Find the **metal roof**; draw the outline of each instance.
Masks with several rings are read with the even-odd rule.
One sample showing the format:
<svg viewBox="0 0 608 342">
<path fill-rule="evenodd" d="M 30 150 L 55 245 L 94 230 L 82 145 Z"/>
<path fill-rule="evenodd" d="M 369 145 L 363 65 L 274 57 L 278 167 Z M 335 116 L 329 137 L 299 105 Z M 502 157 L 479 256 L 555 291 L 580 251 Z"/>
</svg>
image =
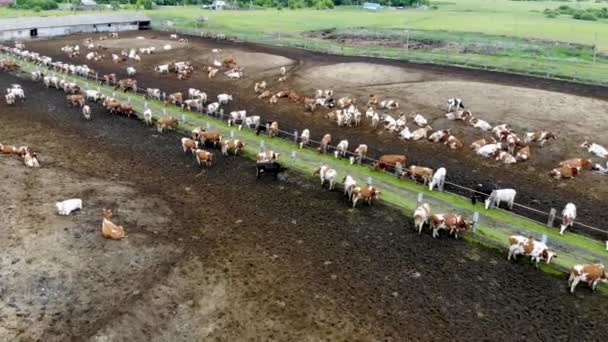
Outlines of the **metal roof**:
<svg viewBox="0 0 608 342">
<path fill-rule="evenodd" d="M 150 18 L 142 13 L 136 12 L 117 12 L 119 13 L 70 15 L 62 16 L 34 17 L 22 17 L 7 19 L 0 19 L 0 31 L 8 31 L 38 28 L 61 27 L 82 25 L 105 24 L 144 21 L 150 21 Z"/>
</svg>

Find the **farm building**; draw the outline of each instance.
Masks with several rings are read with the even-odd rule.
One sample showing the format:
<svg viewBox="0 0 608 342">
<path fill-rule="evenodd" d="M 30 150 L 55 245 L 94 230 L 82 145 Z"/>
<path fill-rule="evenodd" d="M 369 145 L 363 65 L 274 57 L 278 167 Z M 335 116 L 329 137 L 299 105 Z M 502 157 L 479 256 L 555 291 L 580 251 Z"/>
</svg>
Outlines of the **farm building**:
<svg viewBox="0 0 608 342">
<path fill-rule="evenodd" d="M 114 32 L 146 29 L 150 28 L 150 18 L 140 13 L 132 12 L 125 12 L 123 13 L 93 14 L 58 16 L 44 17 L 25 17 L 6 19 L 0 19 L 0 41 L 20 39 L 29 39 L 39 37 L 49 37 L 67 35 L 75 33 L 88 32 Z"/>
</svg>

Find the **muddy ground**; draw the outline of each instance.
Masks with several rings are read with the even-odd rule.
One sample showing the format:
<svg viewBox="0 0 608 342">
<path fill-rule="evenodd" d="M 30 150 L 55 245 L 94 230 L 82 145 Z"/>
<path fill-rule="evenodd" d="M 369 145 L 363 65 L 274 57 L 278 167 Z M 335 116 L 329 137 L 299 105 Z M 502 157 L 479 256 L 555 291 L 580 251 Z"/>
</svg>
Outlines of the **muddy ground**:
<svg viewBox="0 0 608 342">
<path fill-rule="evenodd" d="M 554 181 L 547 173 L 562 160 L 579 157 L 606 163 L 578 147 L 586 139 L 608 146 L 607 126 L 604 116 L 608 109 L 608 93 L 602 88 L 496 73 L 423 65 L 415 65 L 389 60 L 321 55 L 302 50 L 214 41 L 191 37 L 188 46 L 172 43 L 175 49 L 144 57 L 141 63 L 89 62 L 83 56 L 73 61 L 85 63 L 102 73 L 117 72 L 120 77 L 125 77 L 125 66 L 132 65 L 138 69 L 137 79 L 142 86 L 159 87 L 168 92 L 185 91 L 191 87 L 204 90 L 211 98 L 225 92 L 237 95 L 226 110 L 243 109 L 268 119 L 278 120 L 282 128 L 287 130 L 309 128 L 313 139 L 319 140 L 324 133 L 332 133 L 334 140 L 349 139 L 351 149 L 362 143 L 370 145 L 371 157 L 392 153 L 405 153 L 412 164 L 448 168 L 448 181 L 468 187 L 480 184 L 494 184 L 501 188 L 511 187 L 518 190 L 517 203 L 547 212 L 553 207 L 559 210 L 569 201 L 578 205 L 578 215 L 581 222 L 601 228 L 608 217 L 608 177 L 589 172 L 572 181 Z M 405 142 L 381 129 L 373 130 L 366 119 L 359 128 L 339 128 L 327 119 L 322 109 L 312 114 L 304 112 L 301 104 L 294 104 L 284 100 L 275 106 L 256 99 L 252 83 L 265 79 L 273 91 L 295 89 L 300 93 L 310 95 L 315 88 L 334 88 L 337 97 L 349 95 L 358 97 L 361 110 L 370 92 L 399 100 L 401 104 L 400 113 L 422 113 L 435 129 L 449 128 L 468 146 L 472 141 L 488 135 L 458 122 L 450 122 L 443 117 L 446 98 L 461 97 L 474 114 L 494 124 L 508 123 L 520 133 L 535 130 L 552 130 L 558 132 L 559 140 L 550 142 L 545 148 L 532 147 L 532 161 L 509 166 L 479 157 L 469 150 L 451 151 L 444 146 L 425 142 Z M 233 57 L 245 68 L 246 78 L 239 81 L 229 81 L 224 75 L 210 81 L 201 68 L 227 56 Z M 142 31 L 122 34 L 120 39 L 107 44 L 112 47 L 107 52 L 119 52 L 114 47 L 165 43 L 168 37 L 165 32 Z M 153 72 L 154 65 L 183 60 L 193 61 L 197 71 L 191 79 L 179 82 L 174 75 L 160 76 Z M 86 36 L 72 36 L 64 38 L 30 43 L 27 47 L 57 59 L 68 60 L 59 47 L 80 42 Z M 288 66 L 288 80 L 284 83 L 277 83 L 280 65 Z M 544 221 L 547 216 L 534 214 L 523 208 L 515 208 L 518 213 Z M 458 188 L 448 186 L 448 190 L 469 195 Z M 221 53 L 212 53 L 211 48 L 221 48 Z M 606 238 L 606 234 L 594 234 L 599 238 Z M 410 121 L 407 127 L 416 128 Z M 136 39 L 137 35 L 147 39 Z"/>
<path fill-rule="evenodd" d="M 178 133 L 159 134 L 139 121 L 107 115 L 95 105 L 91 122 L 84 120 L 77 109 L 68 109 L 61 93 L 45 90 L 42 86 L 1 73 L 0 90 L 13 83 L 23 84 L 29 100 L 12 108 L 2 104 L 1 142 L 28 145 L 40 153 L 41 169 L 26 169 L 17 158 L 0 156 L 0 235 L 0 341 L 322 341 L 489 340 L 599 340 L 607 335 L 608 301 L 582 285 L 574 296 L 567 293 L 565 278 L 546 275 L 522 260 L 508 263 L 503 253 L 449 238 L 432 239 L 429 234 L 418 235 L 400 212 L 379 205 L 348 210 L 341 194 L 320 189 L 316 180 L 288 172 L 279 180 L 255 180 L 253 162 L 239 157 L 220 158 L 212 168 L 202 172 L 180 151 Z M 128 237 L 120 241 L 106 241 L 100 235 L 101 211 L 105 206 L 115 210 L 114 222 L 125 226 Z M 83 198 L 84 210 L 67 217 L 56 216 L 53 202 L 74 197 Z"/>
</svg>

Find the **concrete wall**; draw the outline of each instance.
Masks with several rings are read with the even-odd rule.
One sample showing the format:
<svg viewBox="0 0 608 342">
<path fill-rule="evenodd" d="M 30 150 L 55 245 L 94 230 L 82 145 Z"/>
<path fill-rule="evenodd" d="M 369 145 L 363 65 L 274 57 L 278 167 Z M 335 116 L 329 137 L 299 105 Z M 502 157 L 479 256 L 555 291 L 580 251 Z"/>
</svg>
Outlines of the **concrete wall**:
<svg viewBox="0 0 608 342">
<path fill-rule="evenodd" d="M 86 25 L 68 26 L 64 27 L 42 28 L 38 28 L 38 37 L 44 38 L 45 37 L 50 37 L 68 35 L 75 33 L 83 33 L 108 32 L 127 31 L 138 30 L 139 28 L 138 23 L 122 23 L 120 24 L 108 24 Z M 25 29 L 23 30 L 17 30 L 0 32 L 0 41 L 13 40 L 23 40 L 30 39 L 30 29 Z"/>
</svg>

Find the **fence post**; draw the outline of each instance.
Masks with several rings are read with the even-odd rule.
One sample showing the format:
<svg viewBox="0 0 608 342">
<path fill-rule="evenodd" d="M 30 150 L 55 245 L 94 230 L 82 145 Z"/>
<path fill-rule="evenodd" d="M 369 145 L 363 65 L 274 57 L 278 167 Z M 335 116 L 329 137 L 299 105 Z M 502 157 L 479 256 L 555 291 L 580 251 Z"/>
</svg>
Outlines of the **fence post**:
<svg viewBox="0 0 608 342">
<path fill-rule="evenodd" d="M 166 92 L 163 92 L 163 97 L 162 95 L 163 99 L 163 102 L 167 101 L 166 100 Z"/>
<path fill-rule="evenodd" d="M 297 157 L 296 152 L 294 149 L 291 153 L 292 164 L 293 163 L 295 163 Z"/>
<path fill-rule="evenodd" d="M 260 140 L 260 151 L 263 152 L 265 151 L 265 142 L 264 140 Z"/>
<path fill-rule="evenodd" d="M 479 221 L 479 212 L 475 211 L 473 215 L 473 228 L 472 228 L 474 233 L 476 233 L 478 221 Z"/>
<path fill-rule="evenodd" d="M 372 177 L 368 177 L 367 180 L 367 185 L 371 186 L 373 182 Z"/>
<path fill-rule="evenodd" d="M 554 221 L 556 214 L 556 210 L 555 208 L 551 208 L 549 213 L 549 217 L 547 223 L 547 227 L 553 227 Z"/>
<path fill-rule="evenodd" d="M 98 82 L 98 74 L 96 71 L 95 77 L 95 81 Z"/>
<path fill-rule="evenodd" d="M 163 116 L 165 116 L 166 118 L 167 114 L 166 110 L 164 107 L 163 110 Z"/>
<path fill-rule="evenodd" d="M 294 143 L 298 144 L 296 143 L 298 143 L 298 131 L 296 130 L 294 130 Z"/>
<path fill-rule="evenodd" d="M 417 207 L 419 207 L 423 202 L 424 198 L 424 194 L 422 193 L 418 193 L 417 198 Z"/>
<path fill-rule="evenodd" d="M 395 166 L 395 173 L 398 178 L 401 176 L 402 172 L 402 163 L 398 162 L 397 162 Z"/>
<path fill-rule="evenodd" d="M 546 244 L 548 240 L 548 236 L 546 234 L 542 234 L 541 241 L 541 242 Z"/>
<path fill-rule="evenodd" d="M 148 109 L 148 103 L 146 100 L 144 103 L 144 108 L 147 109 Z"/>
<path fill-rule="evenodd" d="M 221 120 L 223 120 L 224 113 L 224 109 L 222 108 L 220 108 L 219 111 L 219 115 Z"/>
<path fill-rule="evenodd" d="M 186 117 L 183 113 L 182 116 L 182 123 L 186 123 Z"/>
<path fill-rule="evenodd" d="M 208 121 L 206 124 L 206 128 L 208 131 L 211 127 L 210 123 Z"/>
<path fill-rule="evenodd" d="M 232 128 L 230 131 L 230 138 L 233 139 L 234 139 L 234 131 Z"/>
</svg>

